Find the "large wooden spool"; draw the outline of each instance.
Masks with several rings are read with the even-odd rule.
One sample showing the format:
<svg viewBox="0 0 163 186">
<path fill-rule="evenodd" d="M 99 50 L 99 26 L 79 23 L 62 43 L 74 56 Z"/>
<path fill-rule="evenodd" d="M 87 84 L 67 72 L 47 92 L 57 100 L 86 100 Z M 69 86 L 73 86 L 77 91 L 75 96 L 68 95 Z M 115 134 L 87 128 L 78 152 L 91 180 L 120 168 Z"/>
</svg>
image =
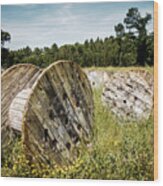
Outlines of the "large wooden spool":
<svg viewBox="0 0 163 186">
<path fill-rule="evenodd" d="M 8 125 L 11 130 L 22 134 L 22 138 L 26 153 L 32 161 L 43 162 L 50 164 L 54 161 L 61 165 L 67 165 L 79 156 L 79 146 L 90 142 L 93 120 L 93 98 L 90 84 L 85 74 L 76 63 L 65 61 L 59 61 L 52 64 L 39 75 L 35 80 L 34 84 L 30 87 L 26 86 L 18 91 L 10 102 L 8 112 Z M 19 82 L 20 79 L 16 81 Z"/>
<path fill-rule="evenodd" d="M 10 125 L 9 116 L 9 112 L 10 106 L 16 95 L 24 89 L 31 88 L 39 75 L 41 72 L 41 70 L 37 67 L 33 65 L 29 64 L 18 64 L 20 65 L 15 65 L 3 72 L 1 79 L 1 141 L 2 151 L 9 145 L 12 140 L 12 133 Z"/>
<path fill-rule="evenodd" d="M 102 100 L 105 105 L 119 118 L 121 122 L 124 121 L 137 121 L 145 119 L 148 119 L 151 113 L 153 106 L 153 90 L 152 81 L 151 79 L 148 83 L 145 78 L 146 76 L 144 72 L 143 75 L 139 73 L 130 71 L 130 72 L 125 71 L 127 72 L 116 72 L 109 76 L 105 82 L 104 88 L 103 89 Z M 150 76 L 149 73 L 148 76 Z M 145 77 L 143 77 L 144 74 Z"/>
</svg>

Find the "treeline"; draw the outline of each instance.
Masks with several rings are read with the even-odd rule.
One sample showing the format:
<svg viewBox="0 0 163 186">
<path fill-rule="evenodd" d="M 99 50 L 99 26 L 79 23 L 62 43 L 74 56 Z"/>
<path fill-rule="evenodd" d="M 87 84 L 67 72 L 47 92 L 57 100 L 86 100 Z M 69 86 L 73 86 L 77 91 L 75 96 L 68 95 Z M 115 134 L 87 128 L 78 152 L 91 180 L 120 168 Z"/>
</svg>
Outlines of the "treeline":
<svg viewBox="0 0 163 186">
<path fill-rule="evenodd" d="M 154 33 L 148 33 L 146 27 L 151 19 L 151 15 L 147 13 L 145 17 L 141 16 L 137 8 L 131 8 L 126 15 L 123 25 L 122 23 L 120 23 L 114 27 L 116 35 L 115 37 L 111 36 L 103 39 L 98 38 L 94 40 L 93 39 L 87 40 L 83 43 L 67 44 L 59 47 L 54 43 L 51 47 L 37 48 L 33 50 L 29 47 L 25 47 L 25 48 L 14 51 L 5 48 L 5 43 L 11 39 L 10 34 L 1 30 L 1 37 L 2 67 L 6 68 L 14 64 L 23 63 L 31 63 L 41 67 L 46 67 L 51 63 L 57 60 L 62 59 L 75 61 L 83 67 L 98 66 L 143 66 L 147 65 L 152 66 L 154 62 Z"/>
</svg>

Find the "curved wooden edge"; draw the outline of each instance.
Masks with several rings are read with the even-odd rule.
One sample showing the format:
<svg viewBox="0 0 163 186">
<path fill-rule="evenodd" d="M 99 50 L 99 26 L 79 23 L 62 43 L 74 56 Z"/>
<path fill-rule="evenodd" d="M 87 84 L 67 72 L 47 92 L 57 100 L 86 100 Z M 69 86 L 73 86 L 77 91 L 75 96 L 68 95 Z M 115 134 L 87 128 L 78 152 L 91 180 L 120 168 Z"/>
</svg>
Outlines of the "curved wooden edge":
<svg viewBox="0 0 163 186">
<path fill-rule="evenodd" d="M 25 134 L 26 128 L 25 129 L 26 116 L 28 112 L 29 108 L 29 101 L 33 95 L 35 90 L 36 88 L 37 90 L 37 86 L 42 79 L 42 75 L 43 77 L 47 72 L 48 71 L 55 66 L 61 63 L 68 63 L 75 64 L 78 69 L 82 72 L 85 77 L 85 79 L 87 82 L 90 88 L 91 94 L 93 93 L 90 82 L 88 79 L 87 75 L 86 74 L 80 66 L 80 65 L 75 62 L 68 60 L 59 60 L 55 62 L 54 62 L 42 71 L 33 85 L 31 89 L 31 92 L 29 96 L 25 105 L 24 114 L 23 112 L 22 128 L 22 140 L 24 148 L 26 149 L 24 141 L 26 140 Z M 93 106 L 94 108 L 94 104 L 93 102 Z M 27 155 L 28 157 L 28 152 Z"/>
<path fill-rule="evenodd" d="M 74 63 L 78 68 L 78 69 L 82 70 L 83 73 L 88 81 L 89 85 L 90 86 L 91 86 L 90 81 L 88 79 L 86 74 L 84 70 L 83 71 L 79 64 L 76 63 L 72 61 L 68 60 L 60 60 L 53 62 L 53 63 L 43 70 L 39 77 L 37 78 L 37 82 L 36 80 L 32 88 L 34 90 L 37 85 L 37 84 L 40 80 L 43 75 L 50 69 L 54 66 L 60 63 L 66 63 L 64 62 L 68 63 L 72 63 L 73 64 Z M 92 89 L 91 90 L 92 92 Z"/>
<path fill-rule="evenodd" d="M 60 63 L 66 63 L 64 62 L 69 63 L 75 63 L 76 66 L 82 71 L 85 76 L 85 78 L 86 78 L 89 85 L 91 87 L 90 81 L 88 79 L 86 73 L 82 69 L 79 64 L 76 63 L 72 61 L 68 60 L 60 60 L 53 62 L 53 63 L 43 70 L 42 72 L 37 79 L 33 85 L 31 89 L 32 89 L 31 93 L 28 98 L 27 103 L 25 106 L 25 110 L 23 114 L 23 121 L 24 119 L 28 109 L 28 102 L 33 93 L 36 88 L 39 81 L 41 81 L 42 76 L 50 69 L 54 66 Z M 22 128 L 23 126 L 22 131 L 24 131 L 24 124 L 23 123 Z M 91 92 L 92 94 L 92 90 L 90 87 Z M 23 139 L 24 141 L 24 138 L 22 134 Z"/>
<path fill-rule="evenodd" d="M 30 66 L 35 68 L 39 70 L 40 68 L 35 65 L 28 63 L 30 64 L 26 63 L 22 64 L 24 63 L 19 63 L 21 64 L 16 64 L 10 67 L 5 70 L 4 71 L 1 76 L 1 80 L 3 77 L 4 76 L 14 69 L 17 68 L 24 66 Z"/>
<path fill-rule="evenodd" d="M 37 79 L 33 85 L 31 89 L 32 89 L 31 93 L 28 98 L 28 99 L 29 100 L 37 86 L 37 85 L 39 82 L 40 81 L 41 81 L 42 76 L 50 69 L 54 66 L 60 63 L 66 63 L 64 62 L 69 63 L 75 63 L 76 66 L 82 71 L 85 76 L 85 78 L 86 78 L 89 85 L 91 87 L 90 81 L 88 79 L 86 73 L 82 69 L 79 64 L 76 63 L 72 61 L 68 60 L 59 60 L 55 62 L 54 62 L 42 71 L 42 72 Z M 27 103 L 25 106 L 25 112 L 24 110 L 23 119 L 24 117 L 25 116 L 28 109 L 27 107 L 29 106 L 27 106 L 28 104 L 28 100 L 27 102 Z M 90 89 L 91 91 L 92 94 L 92 89 Z M 23 128 L 22 131 L 24 130 Z M 22 126 L 24 126 L 23 124 Z"/>
<path fill-rule="evenodd" d="M 3 80 L 5 84 L 5 78 L 11 75 L 9 74 L 13 72 L 16 74 L 19 73 L 16 71 L 20 68 L 24 67 L 25 70 L 27 66 L 28 68 L 32 69 L 36 69 L 39 72 L 41 73 L 42 69 L 41 69 L 35 65 L 26 63 L 21 63 L 23 64 L 17 64 L 10 67 L 5 70 L 1 75 L 1 89 L 2 89 L 2 86 Z M 9 118 L 7 118 L 7 125 L 4 125 L 3 128 L 5 130 L 7 126 L 9 128 L 8 132 L 12 133 L 13 132 L 9 126 L 8 123 L 9 125 L 8 121 L 9 123 Z M 2 150 L 7 147 L 5 146 L 7 145 L 8 147 L 9 143 L 7 143 L 9 142 L 5 143 L 2 141 L 1 140 L 2 146 L 1 144 Z M 8 131 L 2 131 L 2 127 L 1 130 L 1 136 L 6 132 Z M 1 109 L 1 113 L 2 115 L 3 108 Z M 13 82 L 13 84 L 17 83 L 19 82 Z M 13 141 L 8 138 L 8 141 L 11 140 L 9 141 Z M 9 134 L 6 134 L 6 136 L 9 136 Z M 1 105 L 3 101 L 2 99 L 1 103 Z M 1 123 L 1 127 L 2 125 L 4 123 Z M 10 102 L 12 102 L 11 99 Z M 5 116 L 8 117 L 8 115 Z M 12 136 L 11 134 L 10 137 Z M 2 90 L 0 90 L 2 91 L 4 90 Z"/>
</svg>

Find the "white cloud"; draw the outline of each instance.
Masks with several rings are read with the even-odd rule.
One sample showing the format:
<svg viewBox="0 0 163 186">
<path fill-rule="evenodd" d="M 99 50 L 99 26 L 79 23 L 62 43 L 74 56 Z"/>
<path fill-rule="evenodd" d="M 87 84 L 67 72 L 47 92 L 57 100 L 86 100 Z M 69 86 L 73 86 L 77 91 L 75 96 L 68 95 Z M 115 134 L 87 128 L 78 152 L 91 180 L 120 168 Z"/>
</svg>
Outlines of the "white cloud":
<svg viewBox="0 0 163 186">
<path fill-rule="evenodd" d="M 117 12 L 116 11 L 112 12 L 91 12 L 89 11 L 85 14 L 82 12 L 73 11 L 75 10 L 75 4 L 68 3 L 70 4 L 66 4 L 58 5 L 57 9 L 51 10 L 45 6 L 43 6 L 42 10 L 42 14 L 38 13 L 35 15 L 35 9 L 37 5 L 30 6 L 22 5 L 25 12 L 25 16 L 24 21 L 12 20 L 6 20 L 6 18 L 2 19 L 2 28 L 11 33 L 12 39 L 11 44 L 8 45 L 10 48 L 15 49 L 28 45 L 33 48 L 37 46 L 42 47 L 53 44 L 55 41 L 59 46 L 65 43 L 69 43 L 82 42 L 86 39 L 101 37 L 102 38 L 114 34 L 114 27 L 117 23 L 122 22 L 125 16 L 126 12 L 125 13 L 121 11 Z M 142 15 L 145 15 L 146 9 L 142 7 L 141 11 Z M 27 19 L 34 14 L 35 16 L 31 19 Z M 151 31 L 153 23 L 149 25 Z M 150 9 L 148 12 L 154 14 Z"/>
</svg>

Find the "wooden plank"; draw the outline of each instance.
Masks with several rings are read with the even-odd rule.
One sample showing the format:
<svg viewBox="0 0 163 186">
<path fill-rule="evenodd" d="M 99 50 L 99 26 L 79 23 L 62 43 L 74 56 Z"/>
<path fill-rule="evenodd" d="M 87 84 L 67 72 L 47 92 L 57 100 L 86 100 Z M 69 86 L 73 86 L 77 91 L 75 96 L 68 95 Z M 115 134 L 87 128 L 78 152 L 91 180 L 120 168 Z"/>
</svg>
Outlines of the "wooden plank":
<svg viewBox="0 0 163 186">
<path fill-rule="evenodd" d="M 28 153 L 32 153 L 31 156 L 35 156 L 39 155 L 37 161 L 49 160 L 50 163 L 52 157 L 59 164 L 63 165 L 72 162 L 76 158 L 78 149 L 78 145 L 76 144 L 88 143 L 91 138 L 93 121 L 93 100 L 92 91 L 89 82 L 84 73 L 79 66 L 75 63 L 70 62 L 66 61 L 60 61 L 53 64 L 43 71 L 37 80 L 32 88 L 32 92 L 29 99 L 25 109 L 23 125 L 23 142 L 26 147 Z M 39 127 L 43 131 L 43 135 L 39 135 Z M 82 87 L 82 83 L 86 84 Z"/>
<path fill-rule="evenodd" d="M 2 84 L 1 89 L 2 94 L 1 101 L 1 113 L 2 121 L 1 125 L 4 127 L 4 131 L 8 131 L 5 133 L 1 133 L 2 137 L 2 150 L 8 146 L 8 142 L 7 141 L 3 141 L 3 135 L 7 135 L 9 140 L 10 137 L 11 129 L 5 130 L 5 127 L 10 126 L 10 123 L 8 115 L 10 106 L 13 100 L 19 92 L 23 90 L 24 88 L 28 88 L 32 87 L 32 84 L 28 84 L 28 83 L 32 78 L 34 81 L 34 76 L 36 80 L 37 78 L 35 74 L 35 73 L 40 71 L 39 68 L 33 65 L 29 64 L 18 64 L 20 65 L 15 65 L 9 68 L 4 72 L 3 73 L 1 79 Z M 17 106 L 20 107 L 20 105 Z"/>
<path fill-rule="evenodd" d="M 127 72 L 117 72 L 113 73 L 105 84 L 103 91 L 102 100 L 107 103 L 105 104 L 119 117 L 120 115 L 120 120 L 123 118 L 124 121 L 139 120 L 144 119 L 148 119 L 149 116 L 153 107 L 153 92 L 150 90 L 151 88 L 146 80 L 138 74 L 134 72 L 129 72 L 125 71 Z"/>
</svg>

